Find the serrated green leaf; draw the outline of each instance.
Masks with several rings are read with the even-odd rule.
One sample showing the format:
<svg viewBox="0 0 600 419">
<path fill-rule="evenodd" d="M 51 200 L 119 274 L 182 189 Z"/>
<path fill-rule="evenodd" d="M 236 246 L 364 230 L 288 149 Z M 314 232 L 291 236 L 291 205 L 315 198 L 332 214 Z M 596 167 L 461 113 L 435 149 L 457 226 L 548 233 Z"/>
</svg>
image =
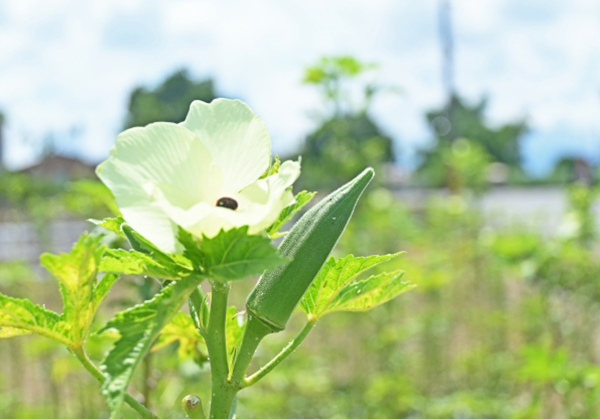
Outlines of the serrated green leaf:
<svg viewBox="0 0 600 419">
<path fill-rule="evenodd" d="M 190 359 L 191 358 L 197 361 L 201 360 L 206 361 L 208 356 L 205 341 L 197 330 L 190 316 L 182 312 L 178 312 L 162 330 L 156 342 L 150 351 L 154 352 L 174 342 L 179 342 L 178 355 L 180 360 Z"/>
<path fill-rule="evenodd" d="M 114 218 L 106 218 L 102 220 L 89 219 L 88 221 L 94 224 L 104 228 L 122 237 L 126 237 L 121 228 L 124 223 L 124 219 L 121 217 L 116 217 Z"/>
<path fill-rule="evenodd" d="M 341 311 L 364 312 L 389 301 L 404 292 L 414 287 L 414 285 L 408 282 L 403 280 L 403 272 L 397 271 L 372 276 L 364 280 L 349 284 L 345 287 L 341 291 L 331 304 L 320 316 L 334 312 Z"/>
<path fill-rule="evenodd" d="M 165 268 L 170 272 L 176 272 L 181 274 L 170 279 L 175 279 L 180 276 L 189 275 L 193 269 L 194 265 L 188 258 L 180 254 L 167 254 L 158 249 L 154 244 L 142 236 L 127 224 L 124 224 L 120 227 L 127 237 L 134 251 L 147 255 L 155 261 L 161 266 Z"/>
<path fill-rule="evenodd" d="M 267 233 L 272 236 L 276 236 L 282 227 L 303 207 L 317 194 L 315 192 L 300 191 L 295 197 L 295 202 L 284 209 L 281 213 L 277 221 L 273 224 L 267 229 Z"/>
<path fill-rule="evenodd" d="M 123 402 L 126 391 L 135 369 L 161 331 L 176 314 L 189 296 L 203 279 L 199 277 L 192 276 L 173 282 L 152 299 L 116 315 L 100 332 L 110 329 L 119 331 L 120 337 L 108 354 L 101 367 L 107 379 L 102 386 L 102 392 L 107 398 L 108 404 L 112 412 L 111 418 L 115 418 Z"/>
<path fill-rule="evenodd" d="M 0 337 L 11 337 L 30 333 L 34 333 L 45 336 L 60 342 L 72 348 L 79 346 L 84 342 L 97 309 L 119 276 L 112 274 L 105 275 L 96 285 L 97 268 L 100 258 L 105 250 L 104 246 L 100 246 L 100 238 L 84 234 L 73 247 L 70 253 L 57 255 L 47 254 L 41 256 L 42 265 L 58 279 L 64 305 L 63 315 L 57 314 L 27 300 L 17 299 L 0 295 Z"/>
<path fill-rule="evenodd" d="M 354 257 L 352 254 L 341 259 L 337 260 L 332 257 L 328 260 L 319 273 L 304 296 L 300 304 L 303 311 L 308 315 L 320 317 L 324 314 L 346 285 L 355 280 L 360 274 L 373 267 L 379 264 L 391 260 L 402 253 L 387 255 L 377 255 L 365 257 Z"/>
<path fill-rule="evenodd" d="M 176 263 L 173 259 L 167 264 L 162 265 L 147 254 L 133 250 L 129 251 L 121 249 L 108 249 L 105 253 L 102 259 L 98 271 L 105 272 L 121 273 L 129 275 L 143 275 L 163 279 L 179 279 L 187 276 L 191 274 L 192 270 Z"/>
<path fill-rule="evenodd" d="M 213 238 L 204 237 L 202 242 L 203 264 L 207 274 L 213 278 L 223 281 L 241 280 L 247 277 L 260 274 L 265 270 L 278 266 L 287 261 L 278 255 L 269 238 L 259 235 L 247 235 L 248 225 L 240 228 L 222 231 Z"/>
<path fill-rule="evenodd" d="M 28 300 L 9 297 L 0 294 L 0 331 L 0 337 L 11 337 L 26 334 L 33 333 L 45 336 L 71 347 L 72 342 L 69 338 L 70 331 L 68 326 L 65 322 L 61 320 L 61 316 L 54 312 L 46 309 Z"/>
<path fill-rule="evenodd" d="M 106 248 L 99 245 L 101 238 L 83 234 L 73 247 L 70 253 L 55 255 L 46 253 L 41 256 L 41 263 L 52 275 L 58 279 L 64 306 L 63 319 L 71 327 L 70 334 L 72 341 L 82 343 L 86 336 L 94 316 L 96 307 L 92 304 L 99 263 Z"/>
<path fill-rule="evenodd" d="M 27 335 L 33 333 L 29 331 L 24 329 L 23 329 L 11 327 L 0 327 L 0 338 L 8 338 L 18 336 Z"/>
<path fill-rule="evenodd" d="M 170 264 L 175 263 L 174 259 L 160 250 L 152 243 L 141 235 L 130 226 L 127 224 L 122 224 L 121 228 L 134 250 L 148 255 L 160 264 L 168 266 Z"/>
<path fill-rule="evenodd" d="M 232 370 L 236 354 L 236 351 L 242 339 L 246 324 L 245 316 L 238 312 L 235 306 L 232 306 L 227 308 L 226 327 L 226 342 L 228 357 L 229 370 Z"/>
<path fill-rule="evenodd" d="M 199 242 L 192 234 L 180 227 L 178 227 L 178 240 L 184 248 L 183 254 L 186 258 L 190 260 L 194 268 L 199 271 L 203 270 L 202 265 L 204 259 L 201 247 Z"/>
<path fill-rule="evenodd" d="M 120 277 L 120 275 L 115 273 L 108 273 L 98 282 L 94 290 L 93 296 L 92 303 L 94 307 L 94 312 L 96 312 L 99 306 L 112 288 L 112 287 Z"/>
</svg>

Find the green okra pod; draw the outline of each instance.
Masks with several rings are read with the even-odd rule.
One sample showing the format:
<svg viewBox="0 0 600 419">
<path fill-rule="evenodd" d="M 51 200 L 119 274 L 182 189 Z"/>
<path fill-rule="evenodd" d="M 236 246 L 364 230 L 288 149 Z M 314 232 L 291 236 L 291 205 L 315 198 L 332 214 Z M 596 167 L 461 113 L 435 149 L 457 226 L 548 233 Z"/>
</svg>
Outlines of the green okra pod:
<svg viewBox="0 0 600 419">
<path fill-rule="evenodd" d="M 312 208 L 299 220 L 287 235 L 278 249 L 279 255 L 292 260 L 276 268 L 266 271 L 248 297 L 246 307 L 249 315 L 257 317 L 274 332 L 283 330 L 293 312 L 326 260 L 345 229 L 359 199 L 362 193 L 374 176 L 374 169 L 368 168 L 348 183 L 333 192 Z"/>
</svg>

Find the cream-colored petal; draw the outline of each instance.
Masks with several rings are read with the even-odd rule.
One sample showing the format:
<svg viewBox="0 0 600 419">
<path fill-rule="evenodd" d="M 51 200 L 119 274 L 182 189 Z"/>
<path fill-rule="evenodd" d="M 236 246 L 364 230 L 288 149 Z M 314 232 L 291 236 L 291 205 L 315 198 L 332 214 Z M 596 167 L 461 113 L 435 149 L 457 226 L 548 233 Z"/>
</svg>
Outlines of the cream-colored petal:
<svg viewBox="0 0 600 419">
<path fill-rule="evenodd" d="M 97 170 L 99 176 L 114 193 L 119 184 L 109 185 L 111 173 L 108 166 L 129 177 L 129 183 L 152 183 L 165 186 L 173 191 L 177 189 L 186 196 L 189 205 L 202 200 L 209 201 L 218 199 L 218 195 L 222 187 L 222 175 L 218 166 L 214 165 L 207 147 L 195 137 L 193 133 L 179 125 L 171 123 L 154 123 L 142 128 L 133 128 L 125 131 L 119 135 L 108 160 L 100 165 Z"/>
<path fill-rule="evenodd" d="M 165 253 L 179 253 L 183 250 L 181 245 L 176 238 L 178 233 L 176 224 L 162 211 L 162 209 L 151 203 L 145 204 L 141 202 L 137 205 L 129 206 L 121 209 L 122 215 L 129 225 Z"/>
<path fill-rule="evenodd" d="M 155 123 L 143 128 L 136 128 L 128 130 L 119 135 L 108 159 L 97 167 L 97 174 L 112 192 L 124 218 L 131 226 L 165 252 L 177 251 L 176 226 L 155 201 L 153 197 L 153 191 L 158 188 L 164 191 L 164 195 L 173 205 L 186 208 L 201 200 L 216 200 L 222 184 L 222 176 L 218 167 L 212 164 L 207 148 L 188 130 L 176 124 L 166 123 Z"/>
<path fill-rule="evenodd" d="M 201 202 L 188 209 L 183 209 L 172 205 L 164 196 L 162 190 L 156 189 L 154 196 L 155 201 L 168 216 L 176 223 L 199 238 L 203 236 L 214 237 L 222 230 L 249 225 L 249 234 L 255 234 L 264 230 L 276 221 L 283 209 L 294 202 L 294 197 L 289 188 L 300 174 L 300 163 L 288 161 L 281 165 L 279 173 L 258 181 L 244 189 L 241 193 L 234 196 L 239 205 L 237 210 L 233 210 L 216 206 Z"/>
<path fill-rule="evenodd" d="M 271 158 L 271 143 L 269 135 L 263 120 L 258 116 L 242 101 L 226 99 L 216 99 L 209 104 L 201 101 L 193 101 L 185 121 L 180 124 L 193 132 L 207 147 L 215 163 L 223 170 L 223 196 L 232 196 L 259 178 L 268 169 Z"/>
</svg>

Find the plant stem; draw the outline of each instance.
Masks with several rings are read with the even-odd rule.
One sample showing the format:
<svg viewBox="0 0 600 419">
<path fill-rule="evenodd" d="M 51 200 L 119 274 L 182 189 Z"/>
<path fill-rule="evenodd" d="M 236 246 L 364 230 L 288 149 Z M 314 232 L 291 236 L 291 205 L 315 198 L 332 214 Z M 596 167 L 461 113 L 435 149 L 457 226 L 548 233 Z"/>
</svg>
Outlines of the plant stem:
<svg viewBox="0 0 600 419">
<path fill-rule="evenodd" d="M 244 377 L 259 344 L 264 337 L 273 331 L 255 316 L 250 315 L 248 319 L 240 347 L 237 353 L 233 370 L 230 376 L 230 381 L 241 389 L 244 385 Z"/>
<path fill-rule="evenodd" d="M 105 381 L 105 377 L 95 364 L 90 359 L 82 346 L 74 348 L 70 348 L 77 358 L 86 369 L 89 372 L 99 381 L 102 383 Z M 144 418 L 151 419 L 157 419 L 158 417 L 127 393 L 125 396 L 125 402 L 129 405 Z"/>
<path fill-rule="evenodd" d="M 151 399 L 151 393 L 153 388 L 152 377 L 152 362 L 153 354 L 150 352 L 145 355 L 143 359 L 143 386 L 142 390 L 143 400 L 147 408 L 150 409 L 151 407 L 150 403 Z"/>
<path fill-rule="evenodd" d="M 228 380 L 229 371 L 227 357 L 225 326 L 226 322 L 227 300 L 230 287 L 229 284 L 216 281 L 211 281 L 212 292 L 210 310 L 210 314 L 206 336 L 205 336 L 211 368 L 212 380 L 212 394 L 210 410 L 210 415 L 211 419 L 229 419 L 229 415 L 232 407 L 233 401 L 238 390 L 231 385 Z"/>
<path fill-rule="evenodd" d="M 302 342 L 315 325 L 317 318 L 309 317 L 309 321 L 295 338 L 277 355 L 269 362 L 254 374 L 244 380 L 242 384 L 243 387 L 247 387 L 253 385 L 269 373 L 294 351 Z"/>
</svg>

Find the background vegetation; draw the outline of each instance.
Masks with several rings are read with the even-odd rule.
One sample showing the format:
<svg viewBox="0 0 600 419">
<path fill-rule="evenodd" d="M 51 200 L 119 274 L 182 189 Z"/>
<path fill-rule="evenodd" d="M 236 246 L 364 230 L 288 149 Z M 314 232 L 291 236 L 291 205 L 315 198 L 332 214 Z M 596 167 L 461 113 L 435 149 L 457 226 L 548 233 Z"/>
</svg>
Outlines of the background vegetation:
<svg viewBox="0 0 600 419">
<path fill-rule="evenodd" d="M 485 102 L 466 105 L 458 95 L 451 97 L 452 114 L 445 108 L 427 113 L 434 140 L 408 186 L 446 187 L 433 191 L 423 205 L 398 200 L 391 168 L 398 155 L 392 141 L 371 117 L 371 98 L 386 89 L 363 83 L 362 75 L 377 68 L 349 57 L 328 57 L 306 70 L 305 82 L 321 91 L 324 106 L 315 113 L 315 129 L 307 136 L 299 153 L 304 160 L 301 187 L 327 192 L 350 178 L 367 165 L 376 167 L 378 179 L 365 196 L 338 247 L 340 253 L 361 255 L 402 250 L 407 252 L 395 262 L 418 287 L 398 299 L 367 314 L 335 314 L 319 324 L 299 350 L 260 384 L 240 394 L 238 413 L 241 418 L 600 418 L 599 320 L 600 286 L 597 227 L 593 207 L 599 191 L 594 184 L 594 169 L 576 170 L 582 164 L 565 159 L 545 182 L 562 183 L 569 204 L 555 235 L 530 223 L 490 219 L 481 208 L 481 201 L 494 183 L 531 183 L 521 166 L 520 142 L 527 126 L 523 120 L 491 129 L 484 120 Z M 0 341 L 0 416 L 8 418 L 105 418 L 106 409 L 97 384 L 66 350 L 42 338 L 27 336 Z M 40 179 L 30 175 L 4 173 L 0 182 L 0 203 L 4 220 L 33 222 L 44 250 L 51 250 L 51 220 L 99 218 L 116 211 L 108 193 L 99 183 L 89 180 Z M 178 403 L 185 394 L 196 393 L 206 400 L 210 373 L 200 364 L 202 351 L 178 339 L 149 356 L 134 382 L 136 394 L 166 418 L 182 418 Z M 211 80 L 198 82 L 179 71 L 154 90 L 139 87 L 132 92 L 125 127 L 143 125 L 156 120 L 182 121 L 191 99 L 209 100 L 217 96 Z M 0 293 L 30 298 L 53 309 L 60 301 L 54 283 L 39 272 L 38 265 L 17 260 L 0 263 Z M 149 278 L 129 278 L 122 280 L 105 305 L 104 321 L 127 302 L 147 300 L 157 289 Z M 268 346 L 257 361 L 267 361 L 292 335 L 286 332 L 268 338 Z M 94 337 L 88 352 L 100 360 L 109 345 L 106 337 Z M 232 297 L 241 306 L 244 293 Z M 126 417 L 136 417 L 132 411 L 124 408 Z"/>
</svg>

